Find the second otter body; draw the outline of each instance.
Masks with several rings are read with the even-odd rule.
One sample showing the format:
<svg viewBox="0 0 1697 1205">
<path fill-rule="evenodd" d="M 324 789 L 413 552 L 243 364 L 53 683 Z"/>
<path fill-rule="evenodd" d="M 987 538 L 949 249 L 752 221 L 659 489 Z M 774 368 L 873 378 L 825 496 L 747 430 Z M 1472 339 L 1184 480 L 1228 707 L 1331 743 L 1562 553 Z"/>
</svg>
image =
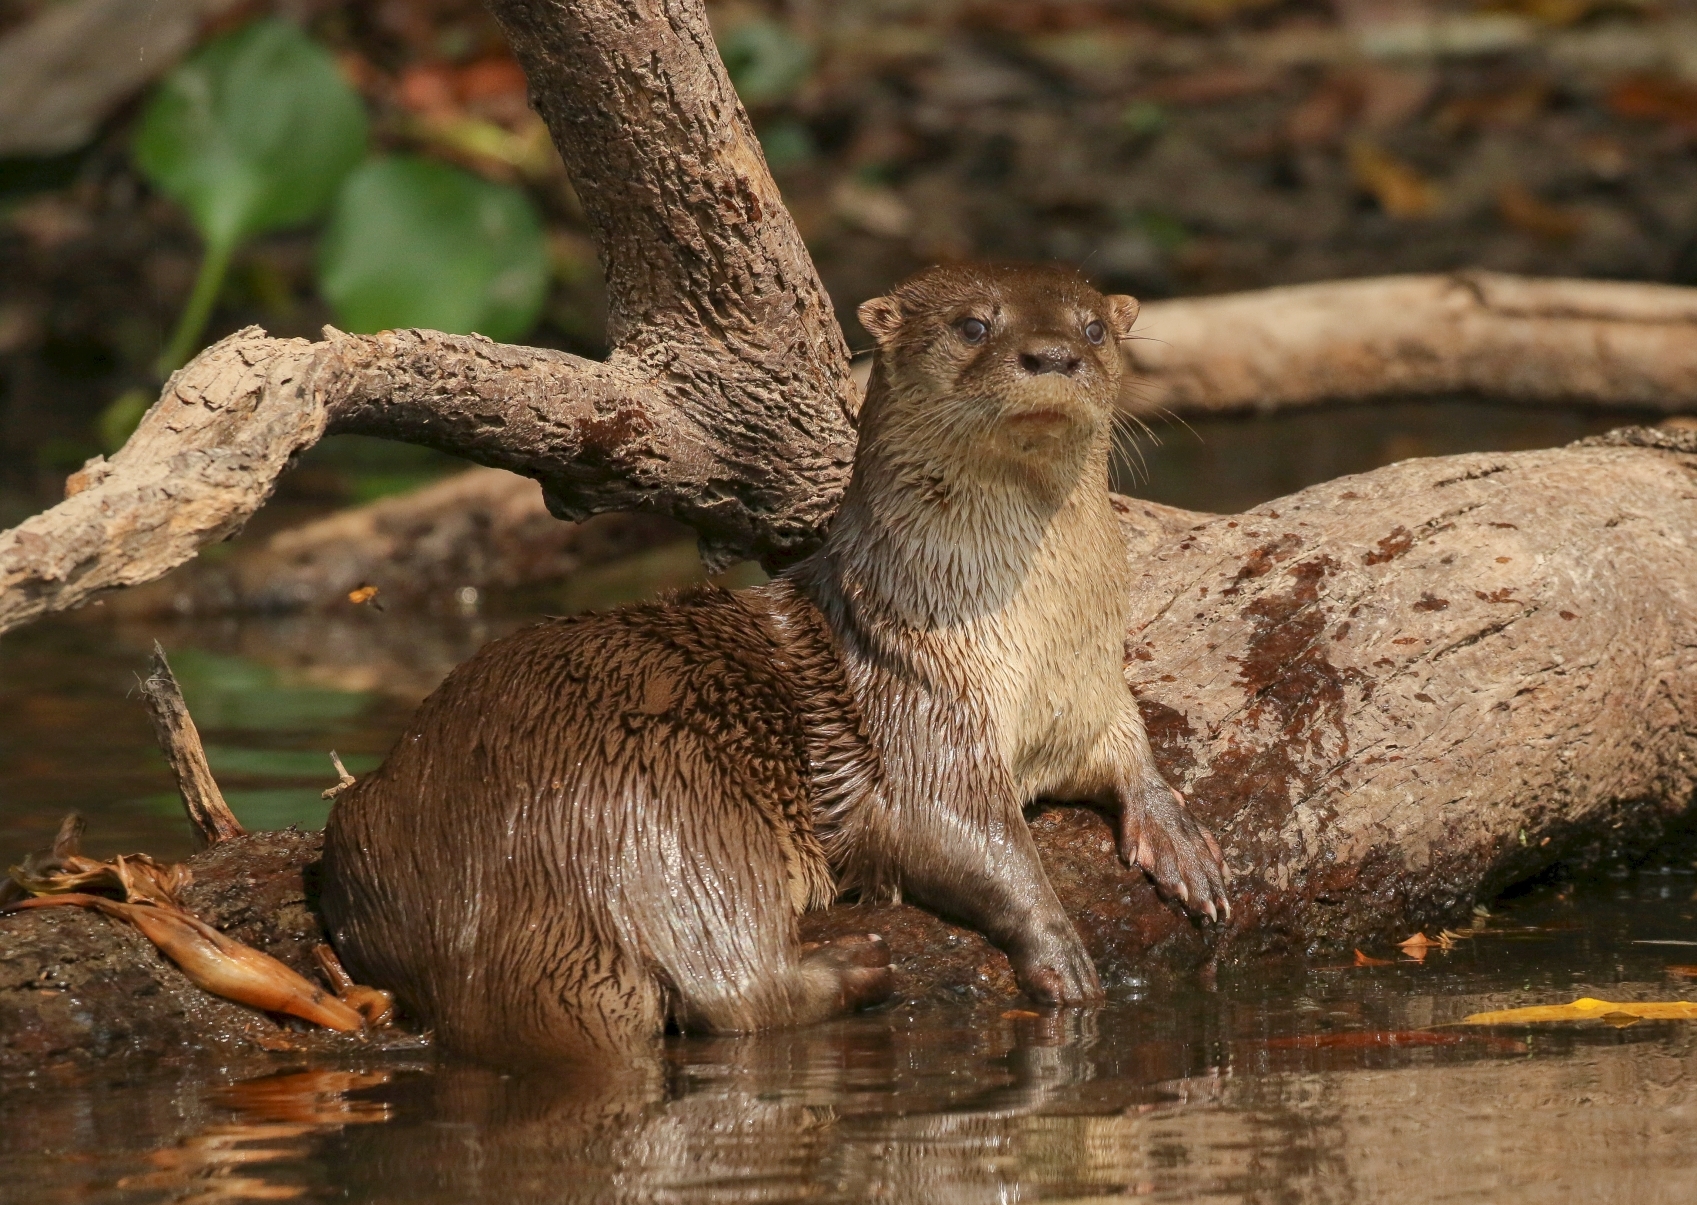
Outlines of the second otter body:
<svg viewBox="0 0 1697 1205">
<path fill-rule="evenodd" d="M 495 643 L 448 678 L 381 769 L 339 800 L 327 829 L 324 907 L 345 962 L 437 1028 L 446 1046 L 488 1057 L 579 1057 L 623 1049 L 671 1021 L 720 1032 L 819 1019 L 888 993 L 887 955 L 875 938 L 801 950 L 794 916 L 848 888 L 879 899 L 897 895 L 974 926 L 1008 952 L 1023 988 L 1045 1002 L 1084 1003 L 1101 997 L 1094 969 L 1042 870 L 1022 809 L 1040 794 L 1118 808 L 1122 853 L 1207 916 L 1226 906 L 1219 849 L 1158 774 L 1122 666 L 1131 574 L 1107 491 L 1112 407 L 1136 303 L 1095 293 L 1072 271 L 1025 267 L 931 268 L 860 310 L 879 345 L 851 483 L 823 549 L 764 587 L 542 625 Z"/>
</svg>

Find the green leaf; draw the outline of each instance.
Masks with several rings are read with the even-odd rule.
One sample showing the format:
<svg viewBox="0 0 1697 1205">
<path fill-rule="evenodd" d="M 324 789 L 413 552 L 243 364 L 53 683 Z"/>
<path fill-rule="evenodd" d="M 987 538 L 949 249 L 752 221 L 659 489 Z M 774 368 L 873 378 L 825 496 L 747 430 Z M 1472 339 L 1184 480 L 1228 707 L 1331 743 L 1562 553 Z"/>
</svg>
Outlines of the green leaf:
<svg viewBox="0 0 1697 1205">
<path fill-rule="evenodd" d="M 137 164 L 159 190 L 186 206 L 210 248 L 229 250 L 253 235 L 310 221 L 325 210 L 343 179 L 365 154 L 367 123 L 361 99 L 343 79 L 329 53 L 286 20 L 264 19 L 210 42 L 164 80 L 146 108 L 133 150 Z"/>
<path fill-rule="evenodd" d="M 415 327 L 458 333 L 480 333 L 502 342 L 521 338 L 535 323 L 545 298 L 549 269 L 541 220 L 528 196 L 518 189 L 491 183 L 446 164 L 416 157 L 398 156 L 372 160 L 350 175 L 338 197 L 320 249 L 320 287 L 345 327 L 356 332 Z"/>
<path fill-rule="evenodd" d="M 772 20 L 758 19 L 739 24 L 719 40 L 721 55 L 734 87 L 745 105 L 757 106 L 785 100 L 805 81 L 813 63 L 813 49 L 782 25 Z"/>
</svg>

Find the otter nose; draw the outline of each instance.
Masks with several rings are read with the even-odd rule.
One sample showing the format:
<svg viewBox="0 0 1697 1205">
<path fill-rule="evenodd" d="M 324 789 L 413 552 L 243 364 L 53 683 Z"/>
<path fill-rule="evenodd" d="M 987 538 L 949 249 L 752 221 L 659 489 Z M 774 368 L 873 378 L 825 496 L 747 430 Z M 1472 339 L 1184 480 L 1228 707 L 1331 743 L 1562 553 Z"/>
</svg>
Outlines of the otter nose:
<svg viewBox="0 0 1697 1205">
<path fill-rule="evenodd" d="M 1081 364 L 1081 357 L 1063 344 L 1046 342 L 1026 345 L 1018 354 L 1018 362 L 1021 368 L 1030 375 L 1039 375 L 1047 373 L 1058 373 L 1071 376 Z"/>
</svg>

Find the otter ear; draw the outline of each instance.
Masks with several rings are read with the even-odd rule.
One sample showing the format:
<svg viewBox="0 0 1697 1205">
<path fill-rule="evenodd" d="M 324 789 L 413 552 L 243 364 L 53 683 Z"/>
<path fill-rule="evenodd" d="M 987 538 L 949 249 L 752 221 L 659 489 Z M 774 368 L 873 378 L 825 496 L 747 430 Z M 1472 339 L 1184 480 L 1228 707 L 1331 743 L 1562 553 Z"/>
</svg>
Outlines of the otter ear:
<svg viewBox="0 0 1697 1205">
<path fill-rule="evenodd" d="M 881 346 L 900 328 L 903 318 L 899 304 L 892 296 L 875 297 L 858 306 L 857 315 L 862 325 Z"/>
<path fill-rule="evenodd" d="M 1125 339 L 1129 337 L 1140 310 L 1140 304 L 1137 299 L 1126 295 L 1111 295 L 1104 298 L 1106 305 L 1108 320 L 1116 339 Z"/>
</svg>

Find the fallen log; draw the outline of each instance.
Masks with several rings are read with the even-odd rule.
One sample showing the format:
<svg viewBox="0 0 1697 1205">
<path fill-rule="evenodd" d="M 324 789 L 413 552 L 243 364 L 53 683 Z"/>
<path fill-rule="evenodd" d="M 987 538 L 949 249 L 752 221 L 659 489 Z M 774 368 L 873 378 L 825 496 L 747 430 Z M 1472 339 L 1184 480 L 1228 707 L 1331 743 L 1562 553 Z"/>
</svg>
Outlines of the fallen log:
<svg viewBox="0 0 1697 1205">
<path fill-rule="evenodd" d="M 1086 808 L 1040 807 L 1032 824 L 1053 883 L 1110 985 L 1212 962 L 1361 945 L 1461 921 L 1476 903 L 1560 860 L 1580 869 L 1645 849 L 1690 818 L 1697 774 L 1697 526 L 1697 436 L 1631 429 L 1559 450 L 1415 460 L 1322 485 L 1237 516 L 1202 516 L 1123 499 L 1121 521 L 1141 576 L 1126 658 L 1162 767 L 1219 835 L 1233 874 L 1234 919 L 1219 931 L 1195 924 L 1117 860 L 1107 819 Z M 207 1003 L 142 941 L 96 916 L 51 914 L 0 920 L 0 1067 L 35 1065 L 42 1059 L 306 1042 L 255 1013 L 236 1020 L 227 1002 Z M 189 861 L 196 880 L 184 902 L 221 929 L 310 975 L 310 950 L 322 937 L 310 892 L 318 835 L 290 833 L 232 837 Z M 804 918 L 808 938 L 870 930 L 884 933 L 897 960 L 900 1008 L 1009 1001 L 1017 994 L 1006 959 L 978 936 L 913 908 L 844 905 Z"/>
<path fill-rule="evenodd" d="M 1638 409 L 1672 414 L 1697 411 L 1697 290 L 1666 285 L 1582 280 L 1542 280 L 1473 271 L 1305 284 L 1220 296 L 1157 301 L 1144 306 L 1136 338 L 1124 346 L 1129 371 L 1120 403 L 1131 413 L 1185 416 L 1250 411 L 1265 413 L 1308 405 L 1425 396 L 1476 396 L 1504 402 Z"/>
<path fill-rule="evenodd" d="M 464 613 L 483 597 L 556 583 L 636 552 L 690 539 L 689 529 L 657 515 L 604 513 L 577 524 L 550 516 L 537 482 L 500 469 L 473 468 L 412 492 L 341 511 L 270 535 L 219 560 L 194 560 L 165 577 L 106 597 L 107 612 L 123 618 L 251 613 L 321 612 L 347 609 L 351 592 L 374 586 L 377 605 Z"/>
<path fill-rule="evenodd" d="M 1219 833 L 1236 878 L 1234 922 L 1218 933 L 1193 926 L 1114 860 L 1105 821 L 1077 807 L 1042 812 L 1033 824 L 1057 887 L 1111 984 L 1146 970 L 1393 935 L 1459 915 L 1474 899 L 1562 857 L 1580 864 L 1647 844 L 1688 813 L 1697 756 L 1691 727 L 1697 488 L 1690 435 L 1626 432 L 1609 441 L 1555 451 L 1414 461 L 1314 488 L 1239 516 L 1191 516 L 1132 502 L 1122 512 L 1141 574 L 1127 663 L 1165 770 Z M 123 451 L 72 476 L 64 503 L 0 535 L 0 631 L 158 576 L 241 527 L 294 456 L 331 430 L 418 442 L 538 479 L 556 516 L 639 510 L 689 524 L 713 564 L 751 556 L 776 566 L 814 547 L 848 475 L 855 398 L 842 334 L 717 53 L 700 0 L 634 6 L 589 0 L 540 5 L 492 0 L 572 178 L 608 270 L 611 355 L 603 362 L 421 330 L 276 341 L 254 327 L 229 337 L 176 374 Z M 1172 409 L 1212 395 L 1226 408 L 1465 388 L 1505 398 L 1688 408 L 1693 345 L 1688 292 L 1474 277 L 1416 281 L 1402 312 L 1369 314 L 1363 298 L 1406 287 L 1360 282 L 1241 301 L 1174 303 L 1131 356 Z M 177 1052 L 298 1042 L 257 1013 L 222 1013 L 107 919 L 52 910 L 0 924 L 0 1062 L 34 1064 L 88 1052 Z M 320 936 L 311 906 L 313 836 L 251 833 L 197 854 L 195 911 L 299 970 Z M 977 938 L 910 909 L 851 918 L 889 933 L 909 999 L 996 997 L 1008 987 L 1005 963 Z M 1187 376 L 1160 348 L 1188 348 L 1198 367 Z M 836 909 L 808 920 L 815 934 L 841 921 Z M 1352 343 L 1344 317 L 1371 328 Z"/>
</svg>

